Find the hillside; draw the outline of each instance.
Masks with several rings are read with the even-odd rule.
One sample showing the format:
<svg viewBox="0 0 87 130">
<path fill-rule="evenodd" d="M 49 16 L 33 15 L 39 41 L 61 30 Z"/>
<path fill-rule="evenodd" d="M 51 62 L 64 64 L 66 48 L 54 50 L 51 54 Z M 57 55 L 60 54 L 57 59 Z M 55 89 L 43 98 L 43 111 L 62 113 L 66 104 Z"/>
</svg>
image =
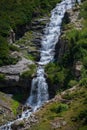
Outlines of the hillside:
<svg viewBox="0 0 87 130">
<path fill-rule="evenodd" d="M 56 3 L 60 1 L 61 0 L 50 0 L 52 1 L 44 0 L 25 0 L 27 1 L 21 0 L 8 0 L 8 3 L 6 0 L 2 0 L 1 2 L 0 0 L 0 17 L 1 15 L 0 24 L 0 45 L 1 43 L 0 48 L 0 66 L 8 64 L 15 64 L 16 61 L 17 63 L 17 59 L 14 58 L 9 55 L 11 54 L 9 54 L 12 47 L 10 47 L 9 43 L 8 45 L 9 41 L 9 39 L 8 41 L 6 40 L 10 38 L 11 31 L 14 31 L 16 36 L 15 39 L 19 39 L 23 35 L 26 30 L 29 30 L 25 28 L 27 26 L 25 25 L 31 26 L 32 19 L 33 19 L 38 16 L 41 17 L 45 14 L 46 14 L 54 7 Z M 15 40 L 11 41 L 14 42 L 14 41 Z"/>
<path fill-rule="evenodd" d="M 48 88 L 50 100 L 42 106 L 40 110 L 38 110 L 26 120 L 20 121 L 12 125 L 12 130 L 86 130 L 87 128 L 87 68 L 87 0 L 83 0 L 81 4 L 76 3 L 74 8 L 67 11 L 63 19 L 60 38 L 55 47 L 55 56 L 54 61 L 50 63 L 45 66 L 45 77 L 49 87 Z M 60 2 L 60 0 L 50 0 L 52 1 L 44 0 L 30 0 L 25 1 L 23 0 L 16 0 L 6 2 L 6 0 L 2 0 L 0 3 L 1 16 L 0 23 L 1 21 L 0 28 L 0 87 L 0 125 L 4 124 L 9 121 L 11 121 L 19 116 L 25 108 L 24 104 L 30 93 L 31 87 L 31 82 L 34 77 L 36 77 L 36 70 L 38 65 L 37 63 L 40 58 L 41 38 L 44 32 L 44 28 L 49 21 L 50 13 L 51 9 L 55 7 L 56 3 Z M 15 37 L 12 37 L 14 33 Z"/>
</svg>

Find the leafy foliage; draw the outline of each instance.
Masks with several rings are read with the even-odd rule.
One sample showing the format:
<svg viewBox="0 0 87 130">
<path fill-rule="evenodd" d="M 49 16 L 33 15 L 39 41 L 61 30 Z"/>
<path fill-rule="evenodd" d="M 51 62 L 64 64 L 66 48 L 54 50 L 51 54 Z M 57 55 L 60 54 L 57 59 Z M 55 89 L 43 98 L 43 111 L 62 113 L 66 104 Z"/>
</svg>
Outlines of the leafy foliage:
<svg viewBox="0 0 87 130">
<path fill-rule="evenodd" d="M 68 106 L 69 105 L 65 104 L 60 103 L 60 105 L 59 103 L 57 107 L 57 104 L 55 107 L 51 108 L 51 111 L 57 113 L 57 114 L 62 112 L 68 110 Z"/>
<path fill-rule="evenodd" d="M 25 23 L 31 23 L 32 19 L 38 16 L 41 16 L 45 14 L 43 13 L 48 13 L 55 5 L 57 3 L 61 1 L 59 0 L 50 0 L 52 1 L 46 0 L 25 0 L 27 1 L 23 0 L 8 0 L 8 3 L 7 0 L 1 0 L 0 3 L 0 66 L 8 64 L 13 64 L 13 62 L 14 58 L 13 60 L 10 56 L 9 58 L 9 47 L 7 41 L 7 37 L 9 36 L 9 32 L 11 28 L 16 31 L 18 26 L 25 25 L 27 24 Z M 11 49 L 13 49 L 11 45 L 10 48 Z"/>
<path fill-rule="evenodd" d="M 35 65 L 30 65 L 29 68 L 30 69 L 24 72 L 20 75 L 22 78 L 31 78 L 34 73 L 35 73 L 36 67 Z"/>
</svg>

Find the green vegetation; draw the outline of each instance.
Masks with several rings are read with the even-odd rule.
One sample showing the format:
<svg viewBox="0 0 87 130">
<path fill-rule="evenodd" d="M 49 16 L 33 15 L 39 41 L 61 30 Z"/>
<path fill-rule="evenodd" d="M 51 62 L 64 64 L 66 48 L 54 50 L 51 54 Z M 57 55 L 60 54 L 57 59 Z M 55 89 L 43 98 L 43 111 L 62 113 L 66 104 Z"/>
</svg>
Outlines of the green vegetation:
<svg viewBox="0 0 87 130">
<path fill-rule="evenodd" d="M 10 44 L 9 47 L 10 51 L 19 51 L 20 49 L 16 46 L 12 44 Z"/>
<path fill-rule="evenodd" d="M 8 44 L 5 39 L 1 36 L 0 37 L 0 66 L 10 64 L 15 64 L 17 61 L 17 59 L 10 56 L 10 51 L 9 53 L 10 49 L 10 45 L 9 47 Z"/>
<path fill-rule="evenodd" d="M 72 86 L 77 84 L 78 83 L 73 75 L 71 71 L 71 69 L 67 68 L 66 69 L 63 65 L 56 63 L 58 62 L 53 62 L 55 63 L 49 63 L 45 68 L 46 74 L 47 72 L 47 77 L 51 84 L 52 85 L 58 85 L 58 87 L 59 85 L 58 90 L 61 89 L 65 89 L 69 87 L 73 87 Z"/>
<path fill-rule="evenodd" d="M 17 113 L 19 112 L 19 108 L 20 104 L 19 102 L 15 100 L 11 97 L 4 93 L 0 92 L 0 111 L 1 113 L 2 111 L 2 115 L 0 112 L 0 126 L 1 125 L 7 122 L 12 120 L 17 117 Z"/>
<path fill-rule="evenodd" d="M 77 23 L 78 24 L 79 24 L 78 21 L 80 20 L 80 24 L 83 26 L 80 28 L 76 28 L 74 24 L 72 25 L 73 24 L 68 22 L 70 22 L 69 20 L 68 13 L 66 13 L 63 23 L 63 27 L 65 32 L 64 33 L 61 38 L 63 40 L 61 41 L 66 41 L 66 48 L 67 48 L 65 52 L 61 58 L 61 60 L 50 64 L 46 66 L 46 74 L 47 72 L 49 83 L 50 81 L 53 87 L 54 83 L 56 85 L 60 87 L 66 89 L 73 86 L 78 84 L 79 82 L 81 86 L 87 86 L 87 1 L 85 0 L 81 6 L 80 11 L 79 17 Z M 83 67 L 81 71 L 81 75 L 80 78 L 77 78 L 75 74 L 73 69 L 77 61 L 79 61 L 82 65 Z M 82 18 L 84 19 L 81 20 L 81 18 Z M 76 11 L 78 10 L 73 10 Z"/>
<path fill-rule="evenodd" d="M 36 69 L 36 65 L 29 65 L 29 70 L 28 70 L 24 72 L 20 75 L 22 78 L 31 78 L 35 73 Z"/>
<path fill-rule="evenodd" d="M 59 83 L 60 84 L 64 84 L 64 83 L 66 76 L 67 72 L 66 74 L 66 70 L 56 63 L 49 63 L 45 68 L 47 75 L 48 79 L 50 80 L 51 84 L 55 84 Z"/>
<path fill-rule="evenodd" d="M 45 105 L 45 107 L 38 112 L 37 111 L 36 116 L 39 120 L 39 123 L 38 123 L 34 125 L 33 124 L 31 128 L 28 129 L 31 130 L 41 130 L 39 129 L 46 130 L 55 130 L 53 129 L 58 130 L 56 129 L 61 130 L 65 130 L 65 129 L 69 130 L 73 129 L 71 130 L 86 130 L 87 126 L 87 96 L 87 88 L 83 87 L 79 87 L 81 86 L 77 87 L 76 88 L 76 89 L 72 91 L 66 90 L 63 95 L 61 92 L 61 96 L 64 101 L 65 99 L 65 103 L 63 103 L 60 101 L 58 99 L 53 102 L 50 103 Z M 61 126 L 62 127 L 55 128 L 56 125 L 57 127 L 57 121 Z M 66 96 L 67 92 L 71 98 L 67 98 Z M 67 123 L 64 125 L 63 126 L 61 122 L 63 122 L 64 121 Z M 56 124 L 54 126 L 54 128 L 52 124 Z"/>
<path fill-rule="evenodd" d="M 12 111 L 14 115 L 17 115 L 19 104 L 19 102 L 15 100 L 12 100 L 11 105 Z"/>
<path fill-rule="evenodd" d="M 53 108 L 52 106 L 51 111 L 57 113 L 57 114 L 62 112 L 68 110 L 68 106 L 69 105 L 65 104 L 60 103 L 60 105 L 59 103 L 57 107 L 57 105 Z"/>
<path fill-rule="evenodd" d="M 64 91 L 64 93 L 60 93 L 60 95 L 56 96 L 54 101 L 47 103 L 46 103 L 45 107 L 43 106 L 40 111 L 36 112 L 36 116 L 39 121 L 37 124 L 33 125 L 35 123 L 32 123 L 32 126 L 28 129 L 31 130 L 66 130 L 86 130 L 87 128 L 87 0 L 85 0 L 82 5 L 81 5 L 79 18 L 83 18 L 82 23 L 83 24 L 82 28 L 78 29 L 77 29 L 70 24 L 67 15 L 69 14 L 66 14 L 67 19 L 64 21 L 63 25 L 65 29 L 66 30 L 64 35 L 62 36 L 63 40 L 67 41 L 67 49 L 66 51 L 61 58 L 61 60 L 58 64 L 58 61 L 52 62 L 54 63 L 49 63 L 45 68 L 47 75 L 48 79 L 50 82 L 51 86 L 55 87 L 53 86 L 55 85 L 59 87 L 57 88 L 66 89 L 77 85 L 79 86 L 74 89 Z M 3 15 L 5 20 L 7 18 L 8 23 L 3 22 L 5 29 L 2 30 L 1 35 L 2 46 L 0 46 L 0 53 L 1 51 L 0 58 L 0 65 L 7 64 L 8 64 L 7 59 L 9 59 L 9 49 L 13 51 L 14 51 L 13 46 L 11 47 L 10 45 L 10 48 L 5 40 L 9 32 L 9 29 L 12 28 L 16 31 L 16 27 L 20 25 L 22 25 L 32 21 L 32 17 L 36 17 L 38 15 L 42 16 L 44 13 L 48 13 L 48 12 L 53 6 L 56 2 L 60 2 L 57 0 L 50 0 L 52 1 L 44 0 L 45 1 L 37 0 L 32 1 L 28 0 L 26 2 L 23 0 L 15 1 L 15 3 L 9 0 L 7 5 L 3 6 L 3 2 L 6 0 L 2 0 L 1 5 L 1 9 L 3 8 L 4 12 L 2 11 L 1 10 L 2 17 Z M 12 110 L 12 112 L 16 115 L 19 104 L 20 103 L 14 100 L 16 100 L 20 101 L 20 98 L 22 98 L 22 95 L 16 95 L 12 98 L 16 99 L 10 101 L 10 106 Z M 20 77 L 25 78 L 31 78 L 31 77 L 35 72 L 36 66 L 34 65 L 30 65 L 28 71 L 24 72 L 20 75 Z M 76 77 L 75 73 L 74 72 L 74 66 L 77 61 L 81 61 L 79 62 L 82 63 L 82 68 L 80 77 Z M 67 123 L 64 125 L 60 125 L 62 126 L 58 128 L 54 128 L 53 123 L 57 122 L 61 124 L 64 120 Z M 0 73 L 0 80 L 4 80 L 4 75 Z M 8 15 L 8 16 L 3 14 L 5 14 L 5 10 L 7 11 Z M 7 101 L 6 98 L 5 98 L 0 97 L 4 100 Z M 22 127 L 25 124 L 21 124 Z M 21 44 L 21 42 L 18 43 Z M 11 6 L 9 5 L 12 4 Z M 13 62 L 8 62 L 11 63 Z"/>
<path fill-rule="evenodd" d="M 78 84 L 79 83 L 75 80 L 70 80 L 68 84 L 69 87 L 72 87 Z"/>
<path fill-rule="evenodd" d="M 80 130 L 87 130 L 87 126 L 84 126 L 79 129 Z"/>
<path fill-rule="evenodd" d="M 17 27 L 28 24 L 26 23 L 30 24 L 33 18 L 38 17 L 36 16 L 41 16 L 46 14 L 49 13 L 50 10 L 54 7 L 56 3 L 60 2 L 62 0 L 50 0 L 52 1 L 46 0 L 25 0 L 27 1 L 23 0 L 8 0 L 8 3 L 7 0 L 1 0 L 0 3 L 0 66 L 10 64 L 14 64 L 12 57 L 10 55 L 10 49 L 14 51 L 14 50 L 12 46 L 8 46 L 7 38 L 8 38 L 10 31 L 12 28 L 15 32 L 17 31 Z"/>
<path fill-rule="evenodd" d="M 5 75 L 0 73 L 0 81 L 4 80 L 5 79 Z"/>
</svg>

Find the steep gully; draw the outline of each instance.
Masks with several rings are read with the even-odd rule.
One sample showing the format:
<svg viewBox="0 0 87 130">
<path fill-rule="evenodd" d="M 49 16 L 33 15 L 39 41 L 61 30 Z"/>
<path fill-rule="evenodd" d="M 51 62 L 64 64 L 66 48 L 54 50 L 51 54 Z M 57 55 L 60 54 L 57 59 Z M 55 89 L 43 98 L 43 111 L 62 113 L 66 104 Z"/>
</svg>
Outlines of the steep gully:
<svg viewBox="0 0 87 130">
<path fill-rule="evenodd" d="M 39 108 L 47 101 L 48 101 L 49 97 L 48 90 L 48 86 L 46 82 L 46 80 L 44 76 L 44 66 L 50 62 L 54 60 L 54 56 L 55 46 L 58 41 L 59 37 L 61 33 L 61 28 L 62 20 L 66 11 L 69 9 L 71 9 L 74 5 L 76 1 L 77 0 L 62 0 L 62 2 L 56 5 L 56 7 L 51 11 L 51 15 L 50 22 L 47 24 L 45 29 L 44 30 L 44 34 L 42 38 L 40 54 L 40 58 L 41 57 L 39 62 L 38 63 L 37 74 L 36 72 L 37 77 L 33 78 L 32 82 L 31 91 L 30 95 L 26 102 L 26 105 L 30 106 L 33 109 L 28 109 L 22 113 L 21 118 L 18 119 L 12 122 L 9 122 L 8 124 L 4 124 L 6 125 L 0 127 L 0 130 L 11 130 L 11 125 L 18 121 L 22 121 L 21 120 L 29 118 L 29 116 Z M 78 0 L 78 4 L 79 3 L 82 1 Z"/>
</svg>

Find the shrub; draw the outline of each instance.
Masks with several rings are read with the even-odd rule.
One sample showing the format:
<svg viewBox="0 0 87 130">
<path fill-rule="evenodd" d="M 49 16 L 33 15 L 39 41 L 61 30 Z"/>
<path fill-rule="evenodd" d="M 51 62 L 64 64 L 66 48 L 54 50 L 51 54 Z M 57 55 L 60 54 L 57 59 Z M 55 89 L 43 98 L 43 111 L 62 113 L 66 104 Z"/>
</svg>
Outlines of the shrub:
<svg viewBox="0 0 87 130">
<path fill-rule="evenodd" d="M 51 108 L 51 112 L 52 111 L 56 113 L 60 113 L 64 111 L 68 110 L 68 105 L 66 104 L 59 103 L 61 104 L 54 106 L 55 107 Z"/>
<path fill-rule="evenodd" d="M 5 75 L 4 74 L 0 74 L 0 81 L 1 81 L 5 79 Z"/>
<path fill-rule="evenodd" d="M 85 124 L 87 123 L 87 109 L 83 109 L 85 110 L 81 110 L 77 116 L 77 120 L 79 121 L 83 121 L 84 125 Z"/>
<path fill-rule="evenodd" d="M 75 80 L 70 80 L 68 84 L 69 87 L 71 87 L 75 86 L 78 82 Z"/>
<path fill-rule="evenodd" d="M 82 78 L 80 81 L 80 86 L 82 86 L 87 87 L 87 78 Z"/>
<path fill-rule="evenodd" d="M 87 56 L 86 56 L 84 57 L 83 58 L 83 64 L 87 69 Z"/>
<path fill-rule="evenodd" d="M 10 50 L 13 51 L 19 51 L 19 48 L 17 46 L 10 44 L 9 47 Z"/>
<path fill-rule="evenodd" d="M 64 104 L 60 104 L 57 109 L 56 112 L 58 113 L 68 110 L 68 105 Z"/>
<path fill-rule="evenodd" d="M 30 65 L 29 68 L 30 69 L 24 72 L 20 75 L 22 78 L 29 78 L 30 76 L 30 79 L 35 72 L 36 68 L 36 66 L 34 65 Z"/>
</svg>

